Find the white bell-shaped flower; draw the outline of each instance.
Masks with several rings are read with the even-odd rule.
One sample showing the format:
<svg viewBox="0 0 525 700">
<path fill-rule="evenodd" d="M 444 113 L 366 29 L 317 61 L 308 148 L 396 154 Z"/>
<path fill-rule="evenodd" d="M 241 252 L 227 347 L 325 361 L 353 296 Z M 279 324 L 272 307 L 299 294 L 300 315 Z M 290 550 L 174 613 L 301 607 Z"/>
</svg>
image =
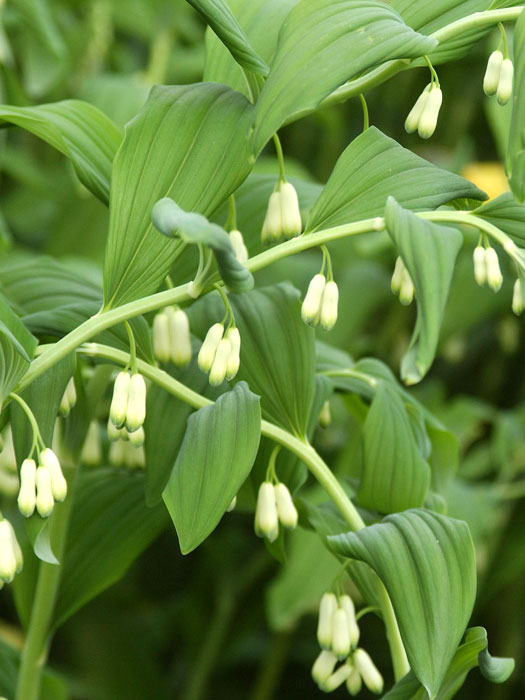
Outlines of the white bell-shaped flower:
<svg viewBox="0 0 525 700">
<path fill-rule="evenodd" d="M 332 651 L 322 650 L 314 662 L 311 673 L 313 680 L 319 685 L 323 684 L 333 673 L 337 661 L 337 657 Z"/>
<path fill-rule="evenodd" d="M 271 543 L 277 539 L 279 532 L 278 516 L 274 486 L 271 482 L 262 482 L 259 488 L 256 507 L 254 527 L 256 535 L 268 539 Z"/>
<path fill-rule="evenodd" d="M 48 468 L 44 466 L 39 466 L 36 471 L 36 509 L 40 516 L 44 518 L 48 517 L 53 511 L 55 502 L 52 489 L 51 474 Z"/>
<path fill-rule="evenodd" d="M 228 358 L 225 379 L 230 380 L 236 376 L 240 366 L 240 355 L 241 339 L 239 331 L 236 327 L 230 327 L 225 335 L 226 339 L 230 342 L 231 346 L 230 354 Z"/>
<path fill-rule="evenodd" d="M 228 367 L 228 363 L 232 350 L 232 344 L 228 338 L 224 337 L 219 341 L 213 363 L 209 375 L 209 381 L 212 386 L 218 386 L 225 380 Z"/>
<path fill-rule="evenodd" d="M 492 96 L 496 94 L 500 78 L 501 67 L 503 62 L 503 55 L 501 51 L 497 50 L 492 52 L 488 60 L 483 83 L 483 90 L 487 96 Z"/>
<path fill-rule="evenodd" d="M 210 327 L 203 342 L 198 355 L 198 364 L 201 370 L 207 373 L 210 371 L 215 357 L 218 345 L 223 337 L 224 331 L 224 326 L 220 323 L 216 323 Z"/>
<path fill-rule="evenodd" d="M 333 633 L 333 620 L 334 614 L 338 606 L 336 595 L 330 592 L 326 592 L 322 597 L 320 602 L 317 632 L 317 640 L 322 649 L 331 649 Z"/>
<path fill-rule="evenodd" d="M 131 376 L 129 386 L 128 401 L 126 413 L 126 430 L 131 433 L 137 430 L 143 425 L 146 414 L 146 385 L 143 375 L 136 373 Z"/>
<path fill-rule="evenodd" d="M 67 492 L 67 482 L 63 475 L 59 461 L 55 453 L 49 448 L 45 448 L 40 454 L 39 461 L 40 467 L 48 468 L 50 476 L 53 497 L 56 502 L 61 502 L 66 498 Z"/>
<path fill-rule="evenodd" d="M 302 230 L 302 223 L 298 198 L 297 193 L 293 185 L 288 182 L 283 182 L 280 187 L 281 225 L 282 229 L 281 233 L 287 238 L 291 238 L 300 234 Z"/>
<path fill-rule="evenodd" d="M 326 279 L 324 275 L 319 273 L 314 276 L 310 282 L 308 289 L 302 304 L 301 313 L 303 321 L 309 325 L 314 326 L 318 325 L 321 308 L 322 299 L 326 284 Z"/>
<path fill-rule="evenodd" d="M 379 694 L 383 692 L 384 681 L 382 676 L 369 655 L 363 648 L 357 648 L 353 655 L 353 661 L 364 683 L 369 690 L 374 693 Z"/>
<path fill-rule="evenodd" d="M 187 315 L 182 309 L 170 307 L 166 310 L 168 319 L 169 331 L 170 359 L 177 367 L 184 367 L 188 365 L 192 357 L 192 349 L 189 320 Z"/>
<path fill-rule="evenodd" d="M 497 100 L 500 105 L 505 105 L 512 95 L 513 85 L 514 67 L 511 59 L 507 58 L 502 61 L 499 80 L 497 90 Z"/>
<path fill-rule="evenodd" d="M 109 416 L 112 423 L 118 428 L 122 428 L 126 421 L 127 408 L 128 404 L 128 396 L 131 377 L 128 371 L 122 371 L 117 376 L 115 380 L 112 399 Z"/>
<path fill-rule="evenodd" d="M 294 529 L 297 525 L 298 519 L 298 514 L 289 490 L 284 483 L 278 483 L 274 489 L 278 516 L 279 520 L 283 526 L 290 529 Z"/>
<path fill-rule="evenodd" d="M 34 459 L 27 458 L 23 461 L 20 470 L 20 488 L 17 500 L 19 510 L 23 516 L 27 518 L 31 516 L 34 512 L 36 504 L 36 464 Z"/>
</svg>

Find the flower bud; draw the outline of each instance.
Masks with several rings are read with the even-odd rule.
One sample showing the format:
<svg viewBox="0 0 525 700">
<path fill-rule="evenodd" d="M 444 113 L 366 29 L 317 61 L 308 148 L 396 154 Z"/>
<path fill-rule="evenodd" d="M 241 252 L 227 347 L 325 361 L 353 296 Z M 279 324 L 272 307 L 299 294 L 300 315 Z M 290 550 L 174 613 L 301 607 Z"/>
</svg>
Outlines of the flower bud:
<svg viewBox="0 0 525 700">
<path fill-rule="evenodd" d="M 36 498 L 36 508 L 40 516 L 44 518 L 48 517 L 52 513 L 54 506 L 54 500 L 51 482 L 51 475 L 49 469 L 44 466 L 39 466 L 36 471 L 36 489 L 37 493 Z"/>
<path fill-rule="evenodd" d="M 331 414 L 330 403 L 328 400 L 324 402 L 318 417 L 318 421 L 322 428 L 327 428 L 331 423 Z"/>
<path fill-rule="evenodd" d="M 485 253 L 486 267 L 487 281 L 489 286 L 494 292 L 498 292 L 502 285 L 503 277 L 500 269 L 498 256 L 495 249 L 491 247 L 487 248 Z"/>
<path fill-rule="evenodd" d="M 124 439 L 122 435 L 126 432 L 124 428 L 118 428 L 108 419 L 107 430 L 108 438 L 111 442 L 115 442 L 119 440 Z"/>
<path fill-rule="evenodd" d="M 522 292 L 521 279 L 517 278 L 514 284 L 512 303 L 512 310 L 516 315 L 520 315 L 523 311 L 524 307 L 524 302 Z"/>
<path fill-rule="evenodd" d="M 332 651 L 341 659 L 346 658 L 350 652 L 351 648 L 348 624 L 348 619 L 345 610 L 338 608 L 335 612 L 333 618 Z"/>
<path fill-rule="evenodd" d="M 503 62 L 503 55 L 501 51 L 497 50 L 492 52 L 488 60 L 483 83 L 483 90 L 487 96 L 492 96 L 496 94 L 500 78 L 501 67 Z"/>
<path fill-rule="evenodd" d="M 226 339 L 230 341 L 231 347 L 231 351 L 228 359 L 226 373 L 226 379 L 230 380 L 234 378 L 239 370 L 240 362 L 240 350 L 241 340 L 239 331 L 235 326 L 228 329 L 225 335 Z"/>
<path fill-rule="evenodd" d="M 479 245 L 474 249 L 473 254 L 474 276 L 476 281 L 479 286 L 484 286 L 487 281 L 487 272 L 486 259 L 485 248 Z"/>
<path fill-rule="evenodd" d="M 20 488 L 17 500 L 19 510 L 23 516 L 27 518 L 31 516 L 35 510 L 36 500 L 36 462 L 32 459 L 25 459 L 22 463 L 20 471 Z"/>
<path fill-rule="evenodd" d="M 297 193 L 293 185 L 288 182 L 283 182 L 280 186 L 280 196 L 281 216 L 282 234 L 287 238 L 291 238 L 300 234 L 302 230 L 302 223 Z"/>
<path fill-rule="evenodd" d="M 350 597 L 345 594 L 339 598 L 339 605 L 345 612 L 347 618 L 347 622 L 350 641 L 350 644 L 352 648 L 356 647 L 358 643 L 360 635 L 360 631 L 356 620 L 354 603 Z"/>
<path fill-rule="evenodd" d="M 249 256 L 242 234 L 239 230 L 232 230 L 228 235 L 233 248 L 237 259 L 241 264 L 245 264 L 248 260 Z"/>
<path fill-rule="evenodd" d="M 382 676 L 374 664 L 368 653 L 360 647 L 354 651 L 353 660 L 356 668 L 361 676 L 364 683 L 371 692 L 378 694 L 382 693 L 384 684 Z"/>
<path fill-rule="evenodd" d="M 322 650 L 314 662 L 311 673 L 313 679 L 318 685 L 324 683 L 332 674 L 337 662 L 337 657 L 330 651 Z"/>
<path fill-rule="evenodd" d="M 399 295 L 399 300 L 402 305 L 408 305 L 412 302 L 414 295 L 414 291 L 415 291 L 411 276 L 407 269 L 405 268 L 401 284 Z"/>
<path fill-rule="evenodd" d="M 165 309 L 155 315 L 153 322 L 153 350 L 155 358 L 162 363 L 167 363 L 170 359 L 170 346 L 169 325 L 168 316 Z"/>
<path fill-rule="evenodd" d="M 315 326 L 318 325 L 323 294 L 326 284 L 326 280 L 324 274 L 316 274 L 311 280 L 301 308 L 301 314 L 303 321 L 309 325 Z"/>
<path fill-rule="evenodd" d="M 274 486 L 271 482 L 262 482 L 259 488 L 256 507 L 254 527 L 256 535 L 267 539 L 271 542 L 276 540 L 279 532 L 278 519 Z"/>
<path fill-rule="evenodd" d="M 441 89 L 437 87 L 433 87 L 430 91 L 422 112 L 418 125 L 418 133 L 421 138 L 426 139 L 430 138 L 435 131 L 437 125 L 437 121 L 442 102 L 442 93 Z"/>
<path fill-rule="evenodd" d="M 130 444 L 135 448 L 140 447 L 144 444 L 145 436 L 144 429 L 141 425 L 135 432 L 128 433 L 128 439 Z"/>
<path fill-rule="evenodd" d="M 359 694 L 361 690 L 362 686 L 362 680 L 358 670 L 355 666 L 354 666 L 346 682 L 346 688 L 348 692 L 351 696 L 355 696 Z"/>
<path fill-rule="evenodd" d="M 11 524 L 3 518 L 0 522 L 0 579 L 8 583 L 12 581 L 17 570 L 17 559 L 13 542 L 14 535 Z"/>
<path fill-rule="evenodd" d="M 8 523 L 11 534 L 12 540 L 12 545 L 15 558 L 16 566 L 16 573 L 20 573 L 23 567 L 23 556 L 22 551 L 17 540 L 15 531 L 11 524 L 12 523 Z"/>
<path fill-rule="evenodd" d="M 324 593 L 320 601 L 317 631 L 317 639 L 320 646 L 324 649 L 330 649 L 331 647 L 333 634 L 333 621 L 334 615 L 337 609 L 337 597 L 332 593 Z"/>
<path fill-rule="evenodd" d="M 71 409 L 76 405 L 77 397 L 76 390 L 73 377 L 71 377 L 67 385 L 61 400 L 59 408 L 59 414 L 63 417 L 67 417 L 69 414 Z"/>
<path fill-rule="evenodd" d="M 39 462 L 40 466 L 48 469 L 50 476 L 52 493 L 55 501 L 61 502 L 66 498 L 67 492 L 67 482 L 63 475 L 60 464 L 55 454 L 50 448 L 45 448 L 40 454 Z"/>
<path fill-rule="evenodd" d="M 324 683 L 320 684 L 320 689 L 327 693 L 333 691 L 342 685 L 348 678 L 351 674 L 353 668 L 347 664 L 344 664 L 338 668 Z"/>
<path fill-rule="evenodd" d="M 502 61 L 499 80 L 497 90 L 497 100 L 500 105 L 505 105 L 512 95 L 514 67 L 511 59 L 508 58 Z"/>
<path fill-rule="evenodd" d="M 115 467 L 121 467 L 125 465 L 126 459 L 126 444 L 123 440 L 119 440 L 111 443 L 108 454 L 108 459 L 110 464 Z"/>
<path fill-rule="evenodd" d="M 332 280 L 327 282 L 322 296 L 320 314 L 320 326 L 326 331 L 330 331 L 334 326 L 337 320 L 338 312 L 338 304 L 339 294 L 336 282 Z"/>
<path fill-rule="evenodd" d="M 275 487 L 275 496 L 278 518 L 282 525 L 287 528 L 293 529 L 297 526 L 298 514 L 293 502 L 291 495 L 286 485 L 282 483 L 278 483 Z"/>
<path fill-rule="evenodd" d="M 102 461 L 102 455 L 98 422 L 94 420 L 90 423 L 81 453 L 80 461 L 86 466 L 97 466 Z M 118 431 L 111 423 L 113 430 Z"/>
<path fill-rule="evenodd" d="M 200 349 L 198 356 L 198 364 L 201 370 L 205 372 L 209 372 L 212 366 L 214 360 L 218 345 L 223 336 L 224 330 L 224 326 L 220 323 L 216 323 L 210 327 Z"/>
<path fill-rule="evenodd" d="M 405 121 L 405 131 L 410 134 L 417 130 L 422 113 L 427 101 L 432 84 L 428 84 L 418 98 L 407 117 Z"/>
<path fill-rule="evenodd" d="M 404 276 L 406 269 L 402 258 L 399 255 L 396 259 L 394 270 L 391 280 L 391 290 L 395 295 L 399 295 Z"/>
<path fill-rule="evenodd" d="M 136 373 L 131 376 L 129 386 L 128 403 L 126 413 L 126 430 L 131 433 L 140 428 L 144 422 L 146 414 L 146 385 L 143 375 Z"/>
<path fill-rule="evenodd" d="M 234 510 L 236 506 L 237 500 L 237 494 L 232 500 L 226 511 L 226 512 L 230 512 Z"/>
<path fill-rule="evenodd" d="M 212 386 L 219 386 L 225 379 L 228 366 L 228 362 L 232 351 L 231 341 L 226 338 L 222 338 L 219 342 L 213 363 L 209 375 L 209 381 Z"/>
<path fill-rule="evenodd" d="M 118 428 L 122 428 L 126 421 L 126 417 L 128 401 L 128 395 L 131 377 L 128 371 L 122 371 L 117 376 L 115 380 L 112 400 L 110 408 L 110 421 Z"/>
<path fill-rule="evenodd" d="M 169 339 L 171 359 L 174 364 L 179 367 L 185 367 L 191 361 L 192 355 L 192 348 L 189 321 L 187 316 L 184 310 L 171 308 L 166 309 L 169 326 Z"/>
<path fill-rule="evenodd" d="M 281 203 L 280 193 L 277 191 L 272 193 L 270 197 L 266 214 L 262 229 L 261 236 L 263 244 L 267 244 L 279 240 L 282 236 Z"/>
<path fill-rule="evenodd" d="M 131 442 L 127 443 L 123 443 L 124 449 L 124 464 L 129 469 L 141 469 L 145 468 L 145 453 L 142 445 L 136 447 Z"/>
<path fill-rule="evenodd" d="M 10 471 L 16 472 L 17 468 L 17 463 L 12 436 L 11 426 L 8 424 L 3 434 L 3 445 L 0 449 L 0 468 Z"/>
</svg>

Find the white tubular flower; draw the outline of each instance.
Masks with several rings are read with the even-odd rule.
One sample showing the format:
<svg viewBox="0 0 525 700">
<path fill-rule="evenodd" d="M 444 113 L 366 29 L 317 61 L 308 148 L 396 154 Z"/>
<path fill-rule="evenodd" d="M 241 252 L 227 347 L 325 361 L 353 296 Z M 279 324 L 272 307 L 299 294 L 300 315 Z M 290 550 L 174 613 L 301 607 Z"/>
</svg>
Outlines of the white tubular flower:
<svg viewBox="0 0 525 700">
<path fill-rule="evenodd" d="M 215 356 L 209 375 L 209 381 L 212 386 L 219 386 L 225 379 L 228 366 L 228 362 L 232 351 L 232 343 L 226 338 L 222 338 L 218 344 Z"/>
<path fill-rule="evenodd" d="M 477 245 L 473 252 L 473 256 L 474 276 L 475 280 L 479 286 L 484 286 L 487 281 L 487 276 L 486 253 L 484 246 Z"/>
<path fill-rule="evenodd" d="M 37 493 L 36 498 L 36 507 L 37 511 L 41 517 L 46 518 L 52 513 L 54 506 L 54 500 L 51 481 L 51 475 L 49 469 L 44 466 L 39 466 L 36 471 L 36 489 Z"/>
<path fill-rule="evenodd" d="M 16 573 L 20 572 L 23 566 L 23 560 L 22 553 L 20 548 L 13 528 L 10 522 L 3 518 L 0 522 L 0 579 L 4 582 L 8 583 L 12 581 Z"/>
<path fill-rule="evenodd" d="M 207 373 L 211 368 L 214 360 L 218 345 L 224 334 L 224 326 L 220 323 L 216 323 L 210 327 L 200 349 L 198 356 L 198 364 L 201 370 Z"/>
<path fill-rule="evenodd" d="M 413 301 L 414 295 L 415 290 L 412 279 L 407 269 L 405 268 L 401 284 L 399 295 L 399 300 L 402 305 L 408 305 Z"/>
<path fill-rule="evenodd" d="M 278 483 L 275 487 L 275 495 L 278 518 L 282 525 L 287 528 L 294 529 L 297 525 L 298 519 L 298 515 L 289 490 L 284 483 Z"/>
<path fill-rule="evenodd" d="M 8 471 L 16 472 L 17 468 L 17 463 L 12 436 L 11 426 L 9 424 L 2 435 L 0 435 L 0 468 L 4 469 Z M 3 445 L 1 444 L 3 436 Z"/>
<path fill-rule="evenodd" d="M 331 648 L 333 633 L 333 618 L 337 608 L 337 599 L 334 593 L 325 593 L 322 597 L 320 602 L 318 623 L 317 630 L 317 639 L 319 644 L 322 648 L 327 650 Z"/>
<path fill-rule="evenodd" d="M 81 462 L 86 466 L 96 466 L 101 463 L 102 455 L 99 428 L 98 422 L 94 420 L 90 423 L 81 453 Z M 110 423 L 113 430 L 120 432 Z"/>
<path fill-rule="evenodd" d="M 146 414 L 146 385 L 143 375 L 136 373 L 131 376 L 129 386 L 128 403 L 126 413 L 126 430 L 131 433 L 137 430 L 143 425 Z"/>
<path fill-rule="evenodd" d="M 354 650 L 353 659 L 355 666 L 367 688 L 372 692 L 378 694 L 382 693 L 384 684 L 383 678 L 367 652 L 361 648 Z"/>
<path fill-rule="evenodd" d="M 236 506 L 237 500 L 237 494 L 232 500 L 226 511 L 226 512 L 230 512 L 234 510 Z"/>
<path fill-rule="evenodd" d="M 360 631 L 356 619 L 354 602 L 353 604 L 351 597 L 345 594 L 339 598 L 339 605 L 344 610 L 347 617 L 348 631 L 349 632 L 350 644 L 352 648 L 356 647 L 358 643 L 360 635 Z"/>
<path fill-rule="evenodd" d="M 326 286 L 326 277 L 322 274 L 316 274 L 311 280 L 301 308 L 301 314 L 303 321 L 309 325 L 314 326 L 318 325 L 323 294 Z"/>
<path fill-rule="evenodd" d="M 351 649 L 348 621 L 346 613 L 342 608 L 338 608 L 335 612 L 333 618 L 332 650 L 340 660 L 347 657 Z"/>
<path fill-rule="evenodd" d="M 170 341 L 168 316 L 165 310 L 163 310 L 155 315 L 153 322 L 153 328 L 152 332 L 153 338 L 153 350 L 155 358 L 161 363 L 165 363 L 169 362 L 171 354 L 170 351 Z"/>
<path fill-rule="evenodd" d="M 432 84 L 428 84 L 423 91 L 412 108 L 405 121 L 405 131 L 410 134 L 417 130 L 422 113 L 427 101 Z"/>
<path fill-rule="evenodd" d="M 244 239 L 241 232 L 235 229 L 230 231 L 228 235 L 238 261 L 242 264 L 244 264 L 248 261 L 249 257 L 248 251 L 244 242 Z"/>
<path fill-rule="evenodd" d="M 111 443 L 108 454 L 108 459 L 110 464 L 115 467 L 120 467 L 124 466 L 126 459 L 126 444 L 123 440 L 119 440 Z"/>
<path fill-rule="evenodd" d="M 349 664 L 344 664 L 338 668 L 324 683 L 320 684 L 320 689 L 327 693 L 333 691 L 342 685 L 348 679 L 352 672 L 352 668 Z"/>
<path fill-rule="evenodd" d="M 300 234 L 302 230 L 302 223 L 298 198 L 297 193 L 293 185 L 288 182 L 283 182 L 280 187 L 280 198 L 281 214 L 282 234 L 287 238 L 291 238 Z"/>
<path fill-rule="evenodd" d="M 354 666 L 346 682 L 346 688 L 348 692 L 351 696 L 355 696 L 359 694 L 362 688 L 362 680 L 358 670 L 355 666 Z"/>
<path fill-rule="evenodd" d="M 279 531 L 278 518 L 274 486 L 271 482 L 262 482 L 259 488 L 255 514 L 254 528 L 257 536 L 267 538 L 271 543 L 277 539 Z"/>
<path fill-rule="evenodd" d="M 188 365 L 192 357 L 192 349 L 189 320 L 186 314 L 183 310 L 170 307 L 166 311 L 168 317 L 169 331 L 170 356 L 173 363 L 179 367 L 184 367 Z"/>
<path fill-rule="evenodd" d="M 327 282 L 322 297 L 319 321 L 321 326 L 325 331 L 330 331 L 334 326 L 337 320 L 338 314 L 338 304 L 339 294 L 336 282 L 332 280 Z"/>
<path fill-rule="evenodd" d="M 122 371 L 117 376 L 115 380 L 112 400 L 111 404 L 109 417 L 114 426 L 121 429 L 126 421 L 128 401 L 128 396 L 131 377 L 128 371 Z"/>
<path fill-rule="evenodd" d="M 282 236 L 281 199 L 280 192 L 277 191 L 272 193 L 270 197 L 266 214 L 262 229 L 261 235 L 262 243 L 267 244 L 279 240 Z"/>
<path fill-rule="evenodd" d="M 141 425 L 135 432 L 128 433 L 128 439 L 130 444 L 135 448 L 140 447 L 144 444 L 145 438 L 145 434 L 144 429 Z"/>
<path fill-rule="evenodd" d="M 441 89 L 437 87 L 433 87 L 430 91 L 428 97 L 421 114 L 418 125 L 418 133 L 421 138 L 426 139 L 430 138 L 435 131 L 437 124 L 438 117 L 442 102 L 442 93 Z"/>
<path fill-rule="evenodd" d="M 399 295 L 404 275 L 406 268 L 402 259 L 400 255 L 396 259 L 394 270 L 391 280 L 391 290 L 395 295 Z"/>
<path fill-rule="evenodd" d="M 337 662 L 337 657 L 330 651 L 322 650 L 314 662 L 311 672 L 313 680 L 319 685 L 327 681 L 332 674 Z"/>
<path fill-rule="evenodd" d="M 498 256 L 495 249 L 490 247 L 485 251 L 486 269 L 487 279 L 488 285 L 494 292 L 498 292 L 502 285 L 503 277 L 500 269 Z"/>
<path fill-rule="evenodd" d="M 36 504 L 36 462 L 32 459 L 25 459 L 22 463 L 20 471 L 20 488 L 17 500 L 19 510 L 23 516 L 27 518 L 31 516 L 34 512 Z"/>
<path fill-rule="evenodd" d="M 512 306 L 512 310 L 516 315 L 520 315 L 523 311 L 524 307 L 524 302 L 522 292 L 521 284 L 521 280 L 519 278 L 515 281 L 513 289 Z"/>
<path fill-rule="evenodd" d="M 503 60 L 503 55 L 501 51 L 497 50 L 492 52 L 488 60 L 483 83 L 483 90 L 487 96 L 492 96 L 496 94 L 500 78 L 500 73 Z"/>
<path fill-rule="evenodd" d="M 67 493 L 67 482 L 63 475 L 59 461 L 55 454 L 50 448 L 45 448 L 40 454 L 39 462 L 40 466 L 45 468 L 49 471 L 51 483 L 51 488 L 54 500 L 61 503 L 66 497 Z"/>
<path fill-rule="evenodd" d="M 123 438 L 123 434 L 126 432 L 124 428 L 118 428 L 108 419 L 107 430 L 108 438 L 111 442 L 115 442 Z"/>
<path fill-rule="evenodd" d="M 328 400 L 324 402 L 318 417 L 318 421 L 322 428 L 327 428 L 331 423 L 331 413 L 330 404 Z"/>
<path fill-rule="evenodd" d="M 497 100 L 500 105 L 505 105 L 511 97 L 513 88 L 513 82 L 514 68 L 511 59 L 508 58 L 502 61 L 497 91 Z"/>
<path fill-rule="evenodd" d="M 122 443 L 124 448 L 124 464 L 129 469 L 141 469 L 145 468 L 145 453 L 142 445 L 136 447 L 130 442 L 128 443 Z"/>
<path fill-rule="evenodd" d="M 228 359 L 226 371 L 226 379 L 229 380 L 233 379 L 236 375 L 239 369 L 240 363 L 240 353 L 241 339 L 239 331 L 236 327 L 230 327 L 224 336 L 231 343 L 231 351 Z"/>
</svg>

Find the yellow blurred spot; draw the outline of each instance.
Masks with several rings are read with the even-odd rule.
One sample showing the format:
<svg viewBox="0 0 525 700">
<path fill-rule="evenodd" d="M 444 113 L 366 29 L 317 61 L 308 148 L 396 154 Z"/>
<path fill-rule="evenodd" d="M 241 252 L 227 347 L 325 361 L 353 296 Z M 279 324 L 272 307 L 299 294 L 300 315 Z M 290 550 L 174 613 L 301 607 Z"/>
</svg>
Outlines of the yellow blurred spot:
<svg viewBox="0 0 525 700">
<path fill-rule="evenodd" d="M 490 200 L 497 197 L 510 189 L 503 165 L 498 162 L 474 162 L 466 165 L 460 173 L 463 177 L 469 180 L 482 190 L 488 194 Z"/>
</svg>

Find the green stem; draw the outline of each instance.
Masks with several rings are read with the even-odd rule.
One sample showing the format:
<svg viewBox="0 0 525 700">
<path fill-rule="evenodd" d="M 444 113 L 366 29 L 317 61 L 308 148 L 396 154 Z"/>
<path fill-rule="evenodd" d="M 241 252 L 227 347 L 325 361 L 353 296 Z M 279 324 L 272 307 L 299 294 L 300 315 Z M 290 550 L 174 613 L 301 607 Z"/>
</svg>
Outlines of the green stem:
<svg viewBox="0 0 525 700">
<path fill-rule="evenodd" d="M 31 449 L 29 456 L 31 456 L 39 444 L 43 449 L 45 446 L 39 428 L 38 424 L 32 411 L 28 404 L 19 396 L 15 393 L 10 393 L 9 397 L 18 403 L 24 412 L 31 426 L 33 437 Z"/>
<path fill-rule="evenodd" d="M 426 62 L 431 74 L 431 81 L 432 85 L 436 85 L 437 88 L 441 87 L 440 86 L 439 78 L 436 71 L 433 66 L 431 62 L 429 57 L 426 55 L 424 56 L 425 62 Z"/>
<path fill-rule="evenodd" d="M 272 136 L 279 164 L 279 168 L 280 172 L 279 179 L 280 182 L 284 182 L 286 181 L 284 161 L 284 157 L 281 143 L 277 133 Z"/>
<path fill-rule="evenodd" d="M 369 127 L 369 116 L 368 107 L 364 95 L 360 92 L 359 97 L 361 103 L 363 114 L 363 127 L 362 131 L 365 132 Z"/>
<path fill-rule="evenodd" d="M 133 332 L 131 327 L 128 321 L 125 321 L 124 323 L 128 336 L 130 348 L 130 355 L 129 364 L 132 375 L 136 373 L 136 344 Z"/>
</svg>

